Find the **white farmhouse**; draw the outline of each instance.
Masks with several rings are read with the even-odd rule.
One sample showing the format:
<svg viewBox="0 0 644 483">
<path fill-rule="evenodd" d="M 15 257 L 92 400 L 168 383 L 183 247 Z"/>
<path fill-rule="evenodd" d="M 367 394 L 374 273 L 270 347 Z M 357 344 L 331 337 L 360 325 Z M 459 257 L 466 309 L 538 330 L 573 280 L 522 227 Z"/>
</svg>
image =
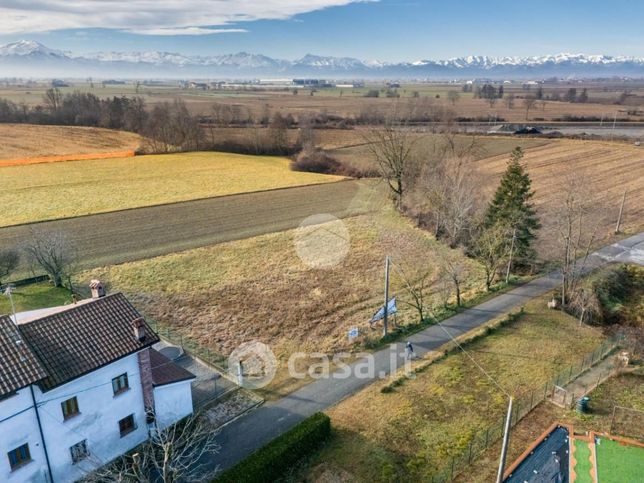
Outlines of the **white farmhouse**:
<svg viewBox="0 0 644 483">
<path fill-rule="evenodd" d="M 162 427 L 177 421 L 192 413 L 191 383 L 194 376 L 150 347 L 159 341 L 158 337 L 122 294 L 106 295 L 98 282 L 92 286 L 93 297 L 75 304 L 56 308 L 0 317 L 0 482 L 41 482 L 62 483 L 75 481 L 147 440 L 149 424 L 155 418 Z"/>
</svg>

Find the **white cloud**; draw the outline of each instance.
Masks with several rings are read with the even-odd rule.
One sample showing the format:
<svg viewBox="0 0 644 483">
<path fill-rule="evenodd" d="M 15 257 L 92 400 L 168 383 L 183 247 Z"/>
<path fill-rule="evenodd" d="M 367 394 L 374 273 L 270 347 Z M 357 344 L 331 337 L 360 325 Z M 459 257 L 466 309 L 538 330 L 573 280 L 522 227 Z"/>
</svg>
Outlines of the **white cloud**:
<svg viewBox="0 0 644 483">
<path fill-rule="evenodd" d="M 165 28 L 162 28 L 127 29 L 128 32 L 143 35 L 165 36 L 186 35 L 196 36 L 197 35 L 206 35 L 226 33 L 240 33 L 249 32 L 245 29 L 240 29 L 232 28 L 228 29 L 224 28 L 213 28 L 191 27 Z"/>
<path fill-rule="evenodd" d="M 3 0 L 0 4 L 0 34 L 13 34 L 50 31 L 63 29 L 98 28 L 116 29 L 144 35 L 205 35 L 229 32 L 243 32 L 245 29 L 209 28 L 262 19 L 287 19 L 295 15 L 335 6 L 342 6 L 352 3 L 377 0 L 109 0 Z"/>
</svg>

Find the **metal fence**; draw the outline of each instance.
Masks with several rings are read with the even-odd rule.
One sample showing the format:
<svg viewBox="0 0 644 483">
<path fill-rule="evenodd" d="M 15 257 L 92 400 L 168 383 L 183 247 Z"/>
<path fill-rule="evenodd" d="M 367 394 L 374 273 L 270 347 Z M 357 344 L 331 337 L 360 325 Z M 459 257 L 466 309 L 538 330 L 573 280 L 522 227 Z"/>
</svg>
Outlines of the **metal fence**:
<svg viewBox="0 0 644 483">
<path fill-rule="evenodd" d="M 638 409 L 619 406 L 615 405 L 613 409 L 613 413 L 611 419 L 610 434 L 618 434 L 626 437 L 644 440 L 644 411 Z"/>
<path fill-rule="evenodd" d="M 567 384 L 602 360 L 619 346 L 622 341 L 622 337 L 616 336 L 605 341 L 589 354 L 561 371 L 552 379 L 539 388 L 533 390 L 519 397 L 515 398 L 512 409 L 511 426 L 513 427 L 539 404 L 548 398 L 554 391 L 556 387 Z M 451 481 L 462 472 L 483 452 L 502 438 L 504 430 L 505 415 L 503 415 L 498 422 L 476 433 L 462 453 L 455 455 L 448 461 L 447 465 L 427 479 L 433 483 L 442 483 Z"/>
<path fill-rule="evenodd" d="M 161 324 L 156 321 L 151 319 L 147 319 L 148 322 L 159 336 L 173 344 L 182 347 L 183 350 L 223 373 L 227 372 L 227 358 L 217 352 L 202 346 L 191 339 L 183 336 L 184 335 L 169 326 Z"/>
</svg>

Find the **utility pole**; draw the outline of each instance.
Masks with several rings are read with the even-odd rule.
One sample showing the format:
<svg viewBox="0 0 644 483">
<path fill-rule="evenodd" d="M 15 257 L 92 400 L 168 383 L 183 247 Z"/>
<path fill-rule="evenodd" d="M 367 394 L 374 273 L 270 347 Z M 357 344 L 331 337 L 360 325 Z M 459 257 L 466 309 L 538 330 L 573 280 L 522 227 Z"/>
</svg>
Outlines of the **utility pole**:
<svg viewBox="0 0 644 483">
<path fill-rule="evenodd" d="M 512 261 L 515 243 L 516 235 L 516 226 L 513 231 L 513 233 L 510 252 L 509 257 L 509 261 L 507 266 L 505 282 L 508 284 L 510 275 Z"/>
<path fill-rule="evenodd" d="M 620 232 L 620 228 L 625 202 L 627 191 L 625 188 L 620 208 L 617 222 L 615 230 L 615 234 L 617 234 Z"/>
<path fill-rule="evenodd" d="M 611 132 L 610 140 L 613 141 L 614 133 L 616 125 L 616 121 L 617 113 L 615 113 Z"/>
<path fill-rule="evenodd" d="M 385 262 L 385 276 L 384 299 L 383 336 L 386 336 L 388 332 L 388 315 L 389 283 L 390 261 L 390 257 L 386 255 Z"/>
<path fill-rule="evenodd" d="M 502 483 L 504 474 L 508 446 L 509 444 L 510 428 L 511 424 L 513 399 L 514 398 L 510 397 L 508 406 L 508 410 L 506 418 L 504 434 L 503 439 L 502 449 L 496 483 Z"/>
<path fill-rule="evenodd" d="M 13 295 L 13 286 L 10 284 L 8 284 L 4 294 L 9 298 L 10 302 L 13 319 L 14 324 L 17 325 L 17 318 L 12 293 Z"/>
</svg>

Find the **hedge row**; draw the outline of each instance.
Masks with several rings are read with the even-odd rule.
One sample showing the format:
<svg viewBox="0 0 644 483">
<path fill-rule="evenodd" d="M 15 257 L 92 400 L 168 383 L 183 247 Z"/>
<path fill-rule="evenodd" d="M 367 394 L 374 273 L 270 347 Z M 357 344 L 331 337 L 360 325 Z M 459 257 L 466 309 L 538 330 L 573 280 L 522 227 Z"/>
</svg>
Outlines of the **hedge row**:
<svg viewBox="0 0 644 483">
<path fill-rule="evenodd" d="M 318 448 L 320 444 L 329 437 L 331 426 L 329 417 L 322 413 L 316 413 L 263 447 L 220 475 L 215 481 L 221 483 L 265 483 L 272 482 L 280 478 L 302 458 Z"/>
</svg>

